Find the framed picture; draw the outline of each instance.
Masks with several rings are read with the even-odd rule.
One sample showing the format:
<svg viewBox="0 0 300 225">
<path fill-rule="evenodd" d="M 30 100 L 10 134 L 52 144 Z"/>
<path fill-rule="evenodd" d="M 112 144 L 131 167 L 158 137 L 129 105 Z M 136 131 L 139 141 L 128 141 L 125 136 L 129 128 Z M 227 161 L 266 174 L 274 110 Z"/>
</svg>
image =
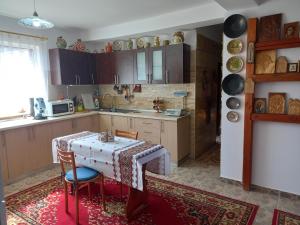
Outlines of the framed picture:
<svg viewBox="0 0 300 225">
<path fill-rule="evenodd" d="M 254 103 L 254 113 L 266 113 L 266 98 L 255 98 Z"/>
<path fill-rule="evenodd" d="M 289 63 L 288 66 L 288 72 L 297 72 L 298 70 L 298 63 Z"/>
<path fill-rule="evenodd" d="M 299 37 L 299 22 L 294 22 L 290 23 L 284 24 L 284 39 L 298 39 Z"/>
<path fill-rule="evenodd" d="M 286 102 L 286 93 L 269 93 L 268 106 L 268 113 L 279 114 L 285 114 Z"/>
</svg>

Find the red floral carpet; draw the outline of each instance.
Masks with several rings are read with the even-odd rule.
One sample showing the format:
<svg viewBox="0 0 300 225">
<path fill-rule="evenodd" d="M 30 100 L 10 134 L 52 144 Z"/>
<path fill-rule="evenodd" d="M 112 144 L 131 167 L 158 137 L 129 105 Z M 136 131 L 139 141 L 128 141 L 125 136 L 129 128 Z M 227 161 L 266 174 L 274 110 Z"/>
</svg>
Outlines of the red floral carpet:
<svg viewBox="0 0 300 225">
<path fill-rule="evenodd" d="M 147 177 L 149 194 L 148 207 L 133 221 L 129 224 L 136 225 L 193 225 L 250 225 L 252 224 L 256 214 L 258 206 L 200 190 L 159 179 L 151 177 Z M 69 196 L 69 215 L 64 212 L 64 193 L 60 178 L 56 178 L 10 196 L 6 198 L 7 210 L 8 224 L 41 224 L 45 225 L 56 224 L 63 225 L 70 224 L 74 224 L 75 218 L 74 196 Z M 119 197 L 119 186 L 112 180 L 106 178 L 105 185 L 105 189 L 108 208 L 108 212 L 103 212 L 101 204 L 98 203 L 98 197 L 96 191 L 100 189 L 95 185 L 93 201 L 88 201 L 85 188 L 80 191 L 80 224 L 127 224 L 124 214 L 125 200 L 122 202 Z"/>
<path fill-rule="evenodd" d="M 272 225 L 300 225 L 300 216 L 299 216 L 276 209 L 275 208 L 273 216 L 273 220 Z"/>
</svg>

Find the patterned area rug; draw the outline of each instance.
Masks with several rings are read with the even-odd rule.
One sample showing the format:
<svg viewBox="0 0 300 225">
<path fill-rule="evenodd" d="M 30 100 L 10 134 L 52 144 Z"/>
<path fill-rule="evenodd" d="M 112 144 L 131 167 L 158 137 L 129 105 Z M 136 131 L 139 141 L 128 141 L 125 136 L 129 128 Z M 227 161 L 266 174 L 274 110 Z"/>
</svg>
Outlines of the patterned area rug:
<svg viewBox="0 0 300 225">
<path fill-rule="evenodd" d="M 287 212 L 281 211 L 275 208 L 273 216 L 273 220 L 272 225 L 300 225 L 300 216 L 295 215 Z"/>
<path fill-rule="evenodd" d="M 165 225 L 169 224 L 176 225 L 193 225 L 251 225 L 257 212 L 258 206 L 200 190 L 175 183 L 147 176 L 149 193 L 148 206 L 134 221 L 128 223 L 134 225 Z M 40 224 L 46 225 L 55 224 L 74 224 L 75 216 L 74 197 L 69 195 L 69 215 L 64 212 L 64 193 L 62 184 L 60 178 L 56 178 L 43 183 L 18 193 L 6 197 L 8 225 Z M 102 205 L 98 203 L 98 193 L 99 187 L 95 185 L 93 188 L 93 199 L 89 202 L 85 188 L 80 191 L 80 224 L 128 224 L 124 215 L 125 201 L 120 201 L 119 187 L 113 180 L 105 179 L 105 190 L 108 208 L 108 212 L 103 212 Z"/>
</svg>

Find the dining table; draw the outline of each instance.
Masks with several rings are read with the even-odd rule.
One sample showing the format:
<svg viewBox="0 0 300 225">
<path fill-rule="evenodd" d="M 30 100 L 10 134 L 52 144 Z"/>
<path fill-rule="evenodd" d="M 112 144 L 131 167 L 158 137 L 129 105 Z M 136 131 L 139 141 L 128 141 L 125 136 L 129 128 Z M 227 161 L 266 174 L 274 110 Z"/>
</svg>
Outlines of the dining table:
<svg viewBox="0 0 300 225">
<path fill-rule="evenodd" d="M 126 185 L 129 187 L 129 193 L 127 199 L 125 212 L 128 220 L 130 220 L 142 211 L 147 205 L 147 196 L 148 198 L 147 183 L 145 177 L 146 170 L 153 173 L 163 175 L 169 175 L 171 168 L 171 160 L 169 151 L 159 144 L 153 144 L 143 140 L 138 140 L 115 136 L 112 141 L 106 142 L 101 141 L 100 133 L 98 133 L 87 131 L 71 134 L 66 136 L 58 137 L 52 140 L 52 147 L 53 163 L 59 163 L 59 159 L 57 153 L 57 149 L 74 152 L 75 158 L 76 166 L 85 166 L 96 170 L 102 173 L 106 177 L 113 179 Z"/>
</svg>

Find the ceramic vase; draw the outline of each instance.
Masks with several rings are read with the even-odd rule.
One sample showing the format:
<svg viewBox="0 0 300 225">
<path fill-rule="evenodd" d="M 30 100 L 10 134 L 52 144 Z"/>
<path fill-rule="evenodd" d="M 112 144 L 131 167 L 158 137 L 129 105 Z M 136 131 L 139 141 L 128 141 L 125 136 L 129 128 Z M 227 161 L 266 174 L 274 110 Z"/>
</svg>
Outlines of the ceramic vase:
<svg viewBox="0 0 300 225">
<path fill-rule="evenodd" d="M 57 36 L 56 46 L 59 48 L 65 49 L 67 46 L 67 41 L 66 43 L 65 38 L 64 40 L 62 36 L 58 37 Z"/>
</svg>

